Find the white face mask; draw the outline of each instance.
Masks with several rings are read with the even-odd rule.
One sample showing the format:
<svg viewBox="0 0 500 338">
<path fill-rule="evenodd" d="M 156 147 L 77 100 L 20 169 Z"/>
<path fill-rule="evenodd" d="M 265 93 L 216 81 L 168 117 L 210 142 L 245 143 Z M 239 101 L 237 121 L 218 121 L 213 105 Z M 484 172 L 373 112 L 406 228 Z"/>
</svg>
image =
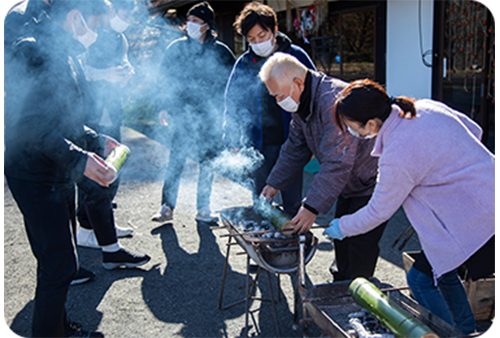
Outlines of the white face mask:
<svg viewBox="0 0 500 338">
<path fill-rule="evenodd" d="M 273 52 L 274 46 L 274 33 L 269 40 L 264 41 L 260 43 L 254 44 L 250 43 L 250 45 L 255 54 L 261 57 L 265 57 L 269 56 Z"/>
<path fill-rule="evenodd" d="M 291 96 L 293 91 L 294 84 L 292 83 L 290 94 L 290 95 L 281 101 L 276 103 L 282 108 L 282 109 L 286 111 L 291 113 L 295 113 L 298 110 L 299 104 L 293 100 Z"/>
<path fill-rule="evenodd" d="M 188 21 L 187 24 L 187 32 L 188 36 L 195 40 L 199 42 L 200 39 L 204 33 L 201 32 L 201 28 L 205 26 L 206 24 L 201 25 L 194 22 Z"/>
<path fill-rule="evenodd" d="M 374 137 L 371 133 L 371 130 L 368 135 L 363 136 L 359 134 L 359 130 L 363 127 L 358 128 L 358 130 L 355 130 L 349 126 L 347 126 L 348 131 L 354 136 L 361 139 L 370 139 Z"/>
<path fill-rule="evenodd" d="M 111 28 L 117 32 L 120 33 L 124 32 L 127 28 L 128 28 L 129 24 L 123 20 L 117 15 L 115 15 L 110 21 Z"/>
<path fill-rule="evenodd" d="M 86 33 L 83 35 L 78 35 L 75 28 L 74 24 L 72 24 L 73 32 L 73 37 L 76 39 L 86 47 L 84 48 L 88 48 L 97 40 L 98 34 L 90 29 L 88 27 L 83 17 L 81 18 L 83 23 L 83 24 L 86 29 Z"/>
</svg>

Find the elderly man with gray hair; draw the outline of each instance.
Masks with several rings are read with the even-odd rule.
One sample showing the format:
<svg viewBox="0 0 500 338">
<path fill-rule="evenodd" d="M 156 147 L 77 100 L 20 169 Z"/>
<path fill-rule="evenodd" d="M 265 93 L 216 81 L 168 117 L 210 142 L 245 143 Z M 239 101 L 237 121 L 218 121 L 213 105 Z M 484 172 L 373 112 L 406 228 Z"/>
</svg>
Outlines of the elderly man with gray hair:
<svg viewBox="0 0 500 338">
<path fill-rule="evenodd" d="M 335 218 L 354 212 L 367 204 L 373 192 L 376 181 L 378 162 L 370 154 L 374 144 L 374 139 L 358 139 L 349 134 L 345 135 L 333 120 L 334 105 L 338 94 L 348 84 L 340 80 L 306 68 L 293 56 L 282 53 L 276 53 L 262 66 L 259 76 L 279 105 L 292 114 L 289 137 L 283 145 L 278 159 L 266 181 L 266 185 L 260 194 L 270 200 L 282 189 L 286 189 L 313 156 L 320 162 L 320 169 L 313 180 L 300 209 L 292 220 L 296 231 L 303 233 L 310 229 L 319 213 L 327 214 L 337 200 Z M 387 223 L 383 223 L 369 233 L 339 241 L 335 240 L 335 260 L 330 268 L 335 281 L 350 279 L 361 276 L 368 278 L 373 275 L 379 252 L 378 244 Z"/>
</svg>

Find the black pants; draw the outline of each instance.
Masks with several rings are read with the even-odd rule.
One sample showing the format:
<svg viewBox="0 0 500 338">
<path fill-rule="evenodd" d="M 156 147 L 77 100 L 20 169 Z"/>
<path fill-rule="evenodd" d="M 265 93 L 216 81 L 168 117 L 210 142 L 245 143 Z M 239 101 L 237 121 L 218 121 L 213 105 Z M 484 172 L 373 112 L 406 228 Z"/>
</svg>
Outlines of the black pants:
<svg viewBox="0 0 500 338">
<path fill-rule="evenodd" d="M 117 193 L 120 180 L 119 176 L 108 188 L 103 187 L 96 183 L 84 177 L 82 181 L 78 183 L 77 219 L 81 227 L 89 230 L 93 229 L 100 246 L 116 243 L 117 241 L 114 219 L 113 201 Z M 97 125 L 92 125 L 92 129 L 101 134 L 110 136 L 121 143 L 121 132 L 120 130 L 122 121 L 121 100 L 116 98 L 110 101 L 107 107 L 105 102 L 101 102 L 97 109 L 103 112 L 105 105 L 109 112 L 113 125 L 109 127 L 104 127 Z"/>
<path fill-rule="evenodd" d="M 66 319 L 65 304 L 69 286 L 78 268 L 78 264 L 74 240 L 75 196 L 74 185 L 49 186 L 31 182 L 5 177 L 15 200 L 24 217 L 25 227 L 32 251 L 37 261 L 37 282 L 34 303 L 34 310 L 32 326 L 32 337 L 65 337 L 65 327 Z"/>
<path fill-rule="evenodd" d="M 334 277 L 334 281 L 349 280 L 358 277 L 363 277 L 368 278 L 373 276 L 376 264 L 380 250 L 378 244 L 388 222 L 384 222 L 376 228 L 364 234 L 351 237 L 347 237 L 341 241 L 334 239 L 335 259 L 330 267 L 330 271 Z M 344 215 L 351 214 L 355 212 L 367 204 L 372 196 L 363 196 L 365 197 L 347 198 L 339 197 L 336 208 L 335 219 Z"/>
<path fill-rule="evenodd" d="M 113 244 L 117 242 L 113 207 L 112 202 L 118 188 L 117 180 L 108 188 L 103 187 L 89 179 L 85 177 L 77 183 L 78 189 L 78 221 L 81 227 L 94 230 L 99 245 L 102 246 Z"/>
<path fill-rule="evenodd" d="M 264 159 L 262 166 L 257 169 L 252 175 L 255 183 L 253 194 L 254 198 L 259 196 L 263 188 L 265 187 L 267 178 L 271 172 L 278 159 L 281 147 L 281 145 L 264 145 L 261 150 L 261 154 L 263 155 Z M 284 212 L 290 217 L 294 217 L 297 213 L 301 205 L 302 197 L 303 175 L 303 171 L 301 171 L 293 181 L 288 189 L 280 191 L 283 205 Z"/>
</svg>

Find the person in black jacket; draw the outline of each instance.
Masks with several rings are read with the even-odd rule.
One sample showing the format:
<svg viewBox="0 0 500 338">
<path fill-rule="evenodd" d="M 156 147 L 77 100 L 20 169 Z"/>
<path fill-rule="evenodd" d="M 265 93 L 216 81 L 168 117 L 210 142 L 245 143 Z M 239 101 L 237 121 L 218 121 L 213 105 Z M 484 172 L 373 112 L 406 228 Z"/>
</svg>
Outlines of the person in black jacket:
<svg viewBox="0 0 500 338">
<path fill-rule="evenodd" d="M 103 160 L 118 143 L 112 139 L 96 133 L 85 125 L 91 101 L 83 71 L 77 57 L 93 39 L 81 14 L 81 8 L 90 2 L 78 1 L 52 0 L 50 16 L 42 15 L 29 35 L 15 43 L 5 69 L 5 135 L 4 171 L 9 188 L 24 217 L 25 227 L 32 251 L 37 261 L 37 279 L 32 326 L 32 337 L 103 337 L 99 332 L 84 332 L 78 324 L 70 323 L 66 315 L 65 304 L 69 286 L 78 268 L 74 239 L 75 211 L 75 183 L 86 178 L 106 188 L 115 176 Z"/>
<path fill-rule="evenodd" d="M 181 173 L 188 156 L 200 163 L 200 169 L 197 191 L 197 211 L 196 220 L 210 223 L 218 220 L 212 216 L 210 210 L 210 198 L 213 173 L 208 162 L 215 157 L 222 146 L 222 125 L 223 97 L 226 83 L 235 59 L 231 50 L 224 44 L 217 40 L 214 28 L 214 11 L 206 1 L 192 7 L 187 14 L 187 36 L 175 40 L 168 46 L 162 61 L 158 81 L 161 99 L 158 103 L 160 121 L 171 128 L 172 136 L 171 150 L 162 193 L 162 204 L 159 212 L 152 217 L 153 221 L 164 222 L 173 218 L 173 211 L 176 205 Z"/>
<path fill-rule="evenodd" d="M 128 42 L 123 33 L 131 21 L 136 4 L 134 0 L 114 0 L 110 5 L 106 15 L 96 16 L 96 6 L 92 7 L 90 12 L 84 13 L 84 17 L 94 18 L 98 17 L 100 25 L 97 29 L 98 36 L 95 43 L 90 46 L 82 58 L 86 77 L 90 84 L 90 88 L 96 107 L 89 119 L 88 126 L 98 132 L 110 136 L 121 143 L 122 105 L 122 94 L 127 83 L 133 72 L 133 68 L 128 60 Z M 77 245 L 92 248 L 100 248 L 100 246 L 116 242 L 117 238 L 126 237 L 132 233 L 133 229 L 120 227 L 114 223 L 102 232 L 102 227 L 94 229 L 88 215 L 89 207 L 101 203 L 101 196 L 91 199 L 79 189 L 77 216 L 79 227 L 77 238 Z M 120 177 L 104 192 L 112 203 L 115 197 L 119 187 Z M 110 202 L 110 212 L 114 213 L 112 205 Z"/>
<path fill-rule="evenodd" d="M 278 157 L 282 145 L 288 137 L 291 119 L 291 114 L 278 106 L 274 97 L 270 95 L 266 87 L 258 78 L 258 74 L 263 64 L 276 52 L 280 52 L 292 55 L 308 68 L 314 70 L 316 69 L 311 59 L 303 49 L 295 44 L 284 34 L 278 31 L 277 15 L 271 7 L 255 1 L 246 5 L 237 17 L 234 26 L 239 34 L 248 42 L 250 47 L 237 59 L 228 81 L 225 97 L 224 126 L 224 143 L 235 153 L 246 147 L 256 148 L 263 158 L 262 164 L 250 173 L 250 177 L 253 182 L 252 192 L 254 199 L 258 196 L 266 184 L 266 180 Z M 296 214 L 301 206 L 303 175 L 301 171 L 286 189 L 281 190 L 282 205 L 285 213 L 292 217 Z"/>
<path fill-rule="evenodd" d="M 32 33 L 31 29 L 35 26 L 34 22 L 40 18 L 49 15 L 50 11 L 50 0 L 26 0 L 15 7 L 5 16 L 4 23 L 4 60 L 6 65 L 8 66 L 8 60 L 10 60 L 12 56 L 12 46 L 16 40 L 28 34 Z M 77 273 L 70 285 L 80 284 L 91 281 L 95 277 L 94 273 L 80 266 Z M 4 83 L 11 83 L 10 75 L 16 82 L 18 79 L 18 74 L 10 72 L 7 72 Z M 16 91 L 9 92 L 13 87 L 7 85 L 5 88 L 5 96 L 17 95 Z"/>
</svg>

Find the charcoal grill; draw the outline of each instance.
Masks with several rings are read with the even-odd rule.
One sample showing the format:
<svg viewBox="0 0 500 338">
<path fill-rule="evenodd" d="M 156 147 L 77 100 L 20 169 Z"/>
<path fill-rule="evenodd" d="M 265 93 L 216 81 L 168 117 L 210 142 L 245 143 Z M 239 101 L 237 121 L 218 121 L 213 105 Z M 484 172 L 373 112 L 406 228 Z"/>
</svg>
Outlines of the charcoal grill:
<svg viewBox="0 0 500 338">
<path fill-rule="evenodd" d="M 317 247 L 318 239 L 310 232 L 302 236 L 295 235 L 287 238 L 263 238 L 260 233 L 246 233 L 237 225 L 243 221 L 251 221 L 260 223 L 265 219 L 254 211 L 253 207 L 236 207 L 221 211 L 220 215 L 223 224 L 222 229 L 226 229 L 229 233 L 220 237 L 228 237 L 226 256 L 219 303 L 219 309 L 224 310 L 241 303 L 246 303 L 245 326 L 245 334 L 248 333 L 249 300 L 264 300 L 253 297 L 254 286 L 260 272 L 263 268 L 268 275 L 270 294 L 278 336 L 280 335 L 279 326 L 270 276 L 270 271 L 278 276 L 278 288 L 280 292 L 280 274 L 294 274 L 312 259 Z M 223 307 L 223 298 L 230 248 L 234 245 L 239 245 L 247 256 L 246 287 L 245 299 Z M 250 290 L 249 276 L 250 272 L 250 260 L 254 261 L 258 266 L 254 281 Z M 294 310 L 294 323 L 298 323 L 298 310 L 301 298 L 296 290 L 294 296 L 295 303 Z M 302 245 L 298 244 L 302 238 Z"/>
<path fill-rule="evenodd" d="M 344 281 L 326 284 L 316 285 L 302 294 L 304 307 L 311 319 L 305 321 L 313 321 L 323 331 L 323 335 L 329 337 L 339 337 L 352 338 L 348 332 L 350 328 L 349 321 L 349 314 L 361 311 L 362 307 L 353 300 L 348 291 L 351 281 Z M 384 292 L 389 298 L 405 310 L 413 317 L 425 324 L 440 337 L 463 337 L 461 333 L 437 316 L 433 314 L 410 298 L 406 296 L 398 290 Z M 374 277 L 369 280 L 380 289 L 388 288 L 391 289 L 389 285 L 383 284 Z"/>
</svg>

